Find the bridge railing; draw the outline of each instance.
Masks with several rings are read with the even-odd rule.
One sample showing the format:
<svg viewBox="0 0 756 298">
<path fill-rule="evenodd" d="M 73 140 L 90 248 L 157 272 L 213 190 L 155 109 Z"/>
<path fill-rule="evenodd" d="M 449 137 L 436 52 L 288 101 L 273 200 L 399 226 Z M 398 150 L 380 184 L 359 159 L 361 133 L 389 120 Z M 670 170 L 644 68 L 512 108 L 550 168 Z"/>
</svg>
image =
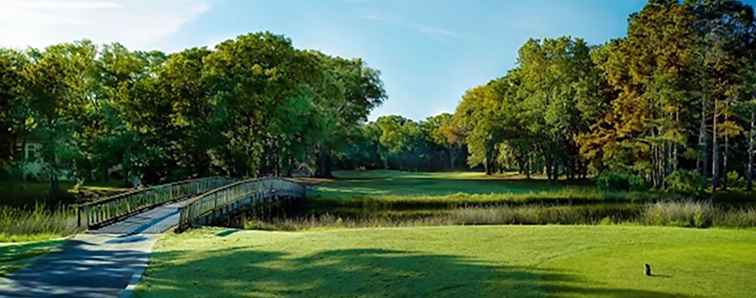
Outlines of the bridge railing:
<svg viewBox="0 0 756 298">
<path fill-rule="evenodd" d="M 199 220 L 208 216 L 219 210 L 223 210 L 241 202 L 245 200 L 250 200 L 251 205 L 262 199 L 274 197 L 304 198 L 306 191 L 305 186 L 288 179 L 276 177 L 267 177 L 246 180 L 230 184 L 200 195 L 187 201 L 184 205 L 179 208 L 180 212 L 179 222 L 176 231 L 181 232 L 190 228 Z"/>
<path fill-rule="evenodd" d="M 114 222 L 118 220 L 156 206 L 186 198 L 215 189 L 236 181 L 236 179 L 224 177 L 207 177 L 165 184 L 132 191 L 108 197 L 104 199 L 83 204 L 78 206 L 78 223 L 79 227 L 95 228 Z"/>
</svg>

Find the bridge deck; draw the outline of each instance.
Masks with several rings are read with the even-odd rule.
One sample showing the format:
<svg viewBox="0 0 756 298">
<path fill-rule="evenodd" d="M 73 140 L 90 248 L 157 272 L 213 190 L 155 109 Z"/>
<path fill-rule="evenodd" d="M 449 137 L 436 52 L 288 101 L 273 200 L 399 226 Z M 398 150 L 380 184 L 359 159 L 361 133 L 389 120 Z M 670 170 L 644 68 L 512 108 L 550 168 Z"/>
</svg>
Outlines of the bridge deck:
<svg viewBox="0 0 756 298">
<path fill-rule="evenodd" d="M 94 234 L 119 234 L 123 235 L 144 234 L 157 234 L 165 232 L 177 225 L 179 220 L 179 209 L 181 202 L 172 204 L 161 206 L 155 208 L 129 217 L 121 221 L 100 228 L 95 230 L 90 230 L 89 233 Z"/>
</svg>

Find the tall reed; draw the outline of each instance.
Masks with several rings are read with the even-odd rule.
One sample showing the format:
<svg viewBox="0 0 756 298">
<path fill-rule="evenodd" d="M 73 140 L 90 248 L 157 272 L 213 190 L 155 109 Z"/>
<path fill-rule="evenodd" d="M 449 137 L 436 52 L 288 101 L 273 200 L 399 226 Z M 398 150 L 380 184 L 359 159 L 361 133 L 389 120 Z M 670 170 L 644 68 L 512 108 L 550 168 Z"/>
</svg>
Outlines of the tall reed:
<svg viewBox="0 0 756 298">
<path fill-rule="evenodd" d="M 78 231 L 76 219 L 76 211 L 70 207 L 62 206 L 51 210 L 43 204 L 39 203 L 32 208 L 24 208 L 0 207 L 0 242 L 13 242 L 45 239 L 70 235 Z"/>
</svg>

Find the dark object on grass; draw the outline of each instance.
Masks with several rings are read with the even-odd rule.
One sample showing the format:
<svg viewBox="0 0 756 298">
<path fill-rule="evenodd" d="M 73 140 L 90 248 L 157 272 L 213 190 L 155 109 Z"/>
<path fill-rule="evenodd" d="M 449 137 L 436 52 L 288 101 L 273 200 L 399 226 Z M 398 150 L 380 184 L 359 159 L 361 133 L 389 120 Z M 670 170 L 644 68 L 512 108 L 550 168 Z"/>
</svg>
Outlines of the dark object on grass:
<svg viewBox="0 0 756 298">
<path fill-rule="evenodd" d="M 645 264 L 645 275 L 648 276 L 652 276 L 651 266 L 649 264 Z"/>
</svg>

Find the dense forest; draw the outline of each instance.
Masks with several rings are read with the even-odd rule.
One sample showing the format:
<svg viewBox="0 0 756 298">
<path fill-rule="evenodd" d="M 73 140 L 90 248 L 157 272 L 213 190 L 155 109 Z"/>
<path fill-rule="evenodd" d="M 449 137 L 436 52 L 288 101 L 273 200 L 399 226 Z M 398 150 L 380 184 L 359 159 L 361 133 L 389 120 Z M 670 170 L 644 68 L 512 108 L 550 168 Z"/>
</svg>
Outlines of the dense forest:
<svg viewBox="0 0 756 298">
<path fill-rule="evenodd" d="M 80 180 L 107 180 L 115 168 L 125 180 L 151 184 L 191 177 L 218 175 L 249 177 L 265 175 L 291 175 L 302 171 L 322 177 L 330 177 L 332 168 L 359 169 L 443 170 L 477 167 L 489 174 L 513 170 L 554 180 L 592 177 L 627 188 L 727 188 L 737 184 L 752 189 L 756 102 L 756 25 L 752 8 L 738 1 L 696 1 L 652 0 L 639 12 L 629 16 L 627 36 L 595 46 L 575 37 L 532 39 L 520 47 L 516 67 L 485 84 L 467 90 L 453 114 L 444 113 L 419 122 L 392 114 L 367 123 L 369 112 L 387 98 L 378 72 L 361 60 L 333 57 L 316 51 L 295 49 L 286 37 L 269 33 L 246 34 L 217 45 L 214 49 L 194 48 L 171 54 L 128 50 L 120 44 L 97 46 L 88 41 L 60 44 L 41 49 L 0 49 L 0 165 L 8 176 L 51 181 L 53 189 L 62 173 Z M 46 141 L 32 163 L 20 150 L 31 137 Z M 43 169 L 30 177 L 30 168 Z"/>
<path fill-rule="evenodd" d="M 465 158 L 470 167 L 483 167 L 487 173 L 515 169 L 525 175 L 539 174 L 551 179 L 578 179 L 592 175 L 626 184 L 625 188 L 698 188 L 708 184 L 715 190 L 740 182 L 750 190 L 753 172 L 754 114 L 756 110 L 756 26 L 752 8 L 737 1 L 694 1 L 652 0 L 639 12 L 629 17 L 627 37 L 592 46 L 579 38 L 566 37 L 529 40 L 520 48 L 516 67 L 500 77 L 466 92 L 453 115 L 443 114 L 418 122 L 396 116 L 382 117 L 363 126 L 362 142 L 350 145 L 343 153 L 343 164 L 404 169 L 434 169 L 459 167 L 454 161 Z"/>
</svg>

